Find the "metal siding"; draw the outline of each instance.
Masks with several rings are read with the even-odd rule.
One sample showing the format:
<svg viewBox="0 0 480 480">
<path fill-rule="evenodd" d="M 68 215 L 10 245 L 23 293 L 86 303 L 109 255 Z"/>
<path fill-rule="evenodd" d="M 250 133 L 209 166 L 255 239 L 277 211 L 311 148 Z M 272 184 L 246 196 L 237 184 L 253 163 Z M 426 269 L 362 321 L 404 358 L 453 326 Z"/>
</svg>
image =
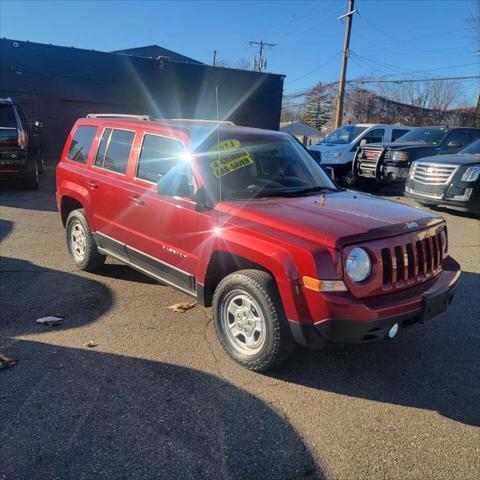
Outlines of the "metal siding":
<svg viewBox="0 0 480 480">
<path fill-rule="evenodd" d="M 40 120 L 44 125 L 42 136 L 47 156 L 57 161 L 69 130 L 76 119 L 90 112 L 135 113 L 145 113 L 155 117 L 216 119 L 215 86 L 219 91 L 219 118 L 231 120 L 240 125 L 278 130 L 284 76 L 185 63 L 165 62 L 152 59 L 25 42 L 16 42 L 19 46 L 15 48 L 13 40 L 0 39 L 0 96 L 11 96 L 25 106 L 33 120 Z"/>
</svg>

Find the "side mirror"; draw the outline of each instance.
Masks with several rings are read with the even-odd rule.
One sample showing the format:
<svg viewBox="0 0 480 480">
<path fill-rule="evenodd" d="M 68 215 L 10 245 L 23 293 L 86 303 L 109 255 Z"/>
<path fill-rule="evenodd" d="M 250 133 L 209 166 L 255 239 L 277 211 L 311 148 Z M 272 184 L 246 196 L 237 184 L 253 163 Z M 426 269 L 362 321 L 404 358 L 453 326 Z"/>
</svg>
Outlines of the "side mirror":
<svg viewBox="0 0 480 480">
<path fill-rule="evenodd" d="M 367 139 L 363 138 L 360 141 L 359 146 L 360 144 L 360 148 L 361 147 L 367 144 Z"/>
<path fill-rule="evenodd" d="M 33 122 L 33 126 L 36 128 L 41 128 L 43 127 L 43 123 L 37 120 Z"/>
<path fill-rule="evenodd" d="M 195 211 L 200 212 L 204 212 L 204 211 L 212 209 L 213 207 L 210 203 L 209 199 L 206 192 L 205 188 L 202 186 L 196 193 L 194 196 L 195 203 L 196 201 Z"/>
</svg>

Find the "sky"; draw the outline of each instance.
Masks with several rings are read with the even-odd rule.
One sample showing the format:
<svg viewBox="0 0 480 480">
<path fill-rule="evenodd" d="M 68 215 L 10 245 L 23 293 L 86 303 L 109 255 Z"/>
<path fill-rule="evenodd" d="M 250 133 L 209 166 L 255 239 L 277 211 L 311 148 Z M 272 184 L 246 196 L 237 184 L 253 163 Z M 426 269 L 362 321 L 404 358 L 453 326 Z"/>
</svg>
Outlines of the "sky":
<svg viewBox="0 0 480 480">
<path fill-rule="evenodd" d="M 217 58 L 235 65 L 243 59 L 251 61 L 258 47 L 249 46 L 249 40 L 264 40 L 277 45 L 266 49 L 269 72 L 285 74 L 285 93 L 291 93 L 305 89 L 319 82 L 332 82 L 339 77 L 345 25 L 338 17 L 347 11 L 347 0 L 285 1 L 128 1 L 63 0 L 45 1 L 0 0 L 0 37 L 105 51 L 156 44 L 206 63 L 211 63 L 213 50 L 217 50 Z M 442 76 L 468 76 L 480 74 L 479 39 L 472 24 L 473 14 L 480 8 L 478 0 L 356 0 L 353 22 L 347 78 L 382 76 L 389 78 L 410 78 Z M 476 103 L 480 82 L 476 79 L 463 82 L 464 95 L 470 104 Z"/>
</svg>

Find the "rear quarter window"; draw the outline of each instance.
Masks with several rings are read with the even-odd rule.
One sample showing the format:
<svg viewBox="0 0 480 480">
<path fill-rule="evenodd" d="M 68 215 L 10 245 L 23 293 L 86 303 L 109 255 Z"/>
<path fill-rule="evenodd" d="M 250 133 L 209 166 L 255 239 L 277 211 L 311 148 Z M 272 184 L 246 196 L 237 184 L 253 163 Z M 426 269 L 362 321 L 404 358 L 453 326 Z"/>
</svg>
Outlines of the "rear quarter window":
<svg viewBox="0 0 480 480">
<path fill-rule="evenodd" d="M 69 147 L 69 150 L 67 154 L 67 159 L 71 160 L 76 162 L 86 164 L 90 150 L 98 127 L 90 126 L 79 126 L 76 130 L 73 137 Z"/>
</svg>

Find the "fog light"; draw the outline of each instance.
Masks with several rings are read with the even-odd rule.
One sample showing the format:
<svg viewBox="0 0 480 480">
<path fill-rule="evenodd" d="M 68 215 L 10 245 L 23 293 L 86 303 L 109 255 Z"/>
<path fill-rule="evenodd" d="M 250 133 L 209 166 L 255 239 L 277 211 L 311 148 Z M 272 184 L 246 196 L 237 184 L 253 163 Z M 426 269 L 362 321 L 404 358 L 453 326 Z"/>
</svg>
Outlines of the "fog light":
<svg viewBox="0 0 480 480">
<path fill-rule="evenodd" d="M 398 323 L 396 323 L 389 329 L 388 333 L 388 337 L 390 338 L 394 338 L 398 332 L 399 328 L 399 327 Z"/>
</svg>

